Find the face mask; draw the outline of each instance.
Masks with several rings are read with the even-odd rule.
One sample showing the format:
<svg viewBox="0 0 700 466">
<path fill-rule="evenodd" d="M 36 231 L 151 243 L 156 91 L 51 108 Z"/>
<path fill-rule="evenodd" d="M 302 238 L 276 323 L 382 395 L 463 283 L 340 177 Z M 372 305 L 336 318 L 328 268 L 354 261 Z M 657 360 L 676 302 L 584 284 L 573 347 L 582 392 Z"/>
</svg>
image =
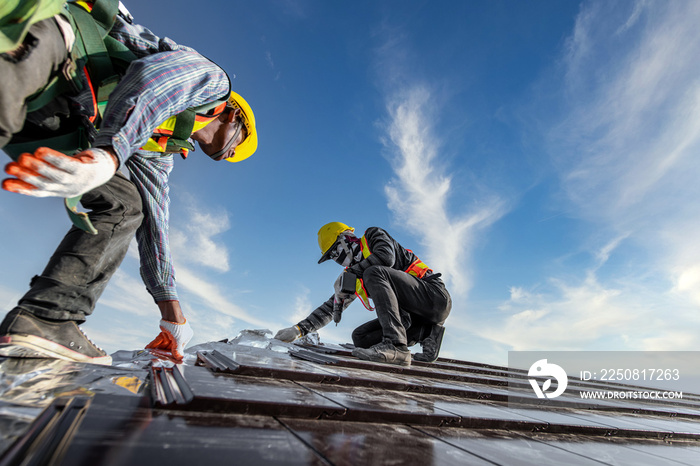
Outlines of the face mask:
<svg viewBox="0 0 700 466">
<path fill-rule="evenodd" d="M 336 250 L 331 258 L 342 267 L 348 267 L 354 263 L 361 250 L 359 244 L 347 242 L 345 237 L 341 235 L 336 245 Z"/>
</svg>

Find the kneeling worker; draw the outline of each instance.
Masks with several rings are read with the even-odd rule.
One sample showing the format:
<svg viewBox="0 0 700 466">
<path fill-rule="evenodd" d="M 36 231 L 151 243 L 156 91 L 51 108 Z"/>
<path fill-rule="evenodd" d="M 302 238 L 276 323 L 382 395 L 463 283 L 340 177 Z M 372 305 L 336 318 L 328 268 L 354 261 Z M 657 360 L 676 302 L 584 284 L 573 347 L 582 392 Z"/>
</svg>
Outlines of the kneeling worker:
<svg viewBox="0 0 700 466">
<path fill-rule="evenodd" d="M 352 335 L 355 348 L 352 355 L 365 360 L 408 366 L 411 362 L 411 354 L 407 347 L 420 342 L 424 352 L 415 355 L 415 360 L 431 362 L 437 359 L 444 331 L 443 324 L 451 311 L 451 298 L 439 274 L 432 271 L 410 250 L 404 248 L 381 228 L 369 227 L 360 239 L 355 236 L 354 229 L 340 222 L 332 222 L 322 226 L 318 233 L 319 245 L 323 254 L 318 263 L 331 259 L 346 268 L 336 282 L 334 295 L 295 326 L 280 330 L 274 338 L 288 342 L 321 328 L 333 321 L 339 323 L 343 311 L 357 295 L 368 309 L 372 309 L 368 298 L 371 297 L 376 309 L 377 318 L 358 327 Z"/>
</svg>

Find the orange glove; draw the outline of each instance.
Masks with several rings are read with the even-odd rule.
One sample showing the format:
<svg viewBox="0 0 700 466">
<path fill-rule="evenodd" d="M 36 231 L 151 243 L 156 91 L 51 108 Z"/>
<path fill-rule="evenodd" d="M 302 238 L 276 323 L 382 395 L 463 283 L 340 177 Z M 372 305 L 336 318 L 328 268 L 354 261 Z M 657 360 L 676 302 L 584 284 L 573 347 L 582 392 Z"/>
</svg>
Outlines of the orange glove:
<svg viewBox="0 0 700 466">
<path fill-rule="evenodd" d="M 52 196 L 69 198 L 77 196 L 89 191 L 109 181 L 114 175 L 118 166 L 114 157 L 111 153 L 99 148 L 88 149 L 73 156 L 67 156 L 59 152 L 46 147 L 40 147 L 33 153 L 23 153 L 16 162 L 11 162 L 5 166 L 5 173 L 14 177 L 3 180 L 2 188 L 9 191 L 36 197 L 48 197 Z"/>
<path fill-rule="evenodd" d="M 182 361 L 184 357 L 184 348 L 193 336 L 193 332 L 188 322 L 180 324 L 164 320 L 160 320 L 160 325 L 161 333 L 151 342 L 144 348 L 151 349 L 158 353 L 163 353 L 166 355 L 171 355 L 174 360 L 178 361 Z"/>
</svg>

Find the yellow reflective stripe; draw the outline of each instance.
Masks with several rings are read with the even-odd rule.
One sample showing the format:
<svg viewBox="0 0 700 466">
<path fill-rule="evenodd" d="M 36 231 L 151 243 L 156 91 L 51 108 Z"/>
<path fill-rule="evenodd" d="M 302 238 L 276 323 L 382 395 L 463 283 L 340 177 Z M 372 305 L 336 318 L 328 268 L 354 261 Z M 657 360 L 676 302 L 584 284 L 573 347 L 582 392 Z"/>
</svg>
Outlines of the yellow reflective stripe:
<svg viewBox="0 0 700 466">
<path fill-rule="evenodd" d="M 149 138 L 149 139 L 145 145 L 141 148 L 143 150 L 155 152 L 164 152 L 164 150 L 153 138 Z"/>
<path fill-rule="evenodd" d="M 426 264 L 419 259 L 416 259 L 406 270 L 406 272 L 418 278 L 422 278 L 430 269 Z"/>
<path fill-rule="evenodd" d="M 92 6 L 88 5 L 86 1 L 80 0 L 73 2 L 84 8 L 86 11 L 91 12 L 92 8 Z"/>
<path fill-rule="evenodd" d="M 364 287 L 363 280 L 358 278 L 356 281 L 356 294 L 366 309 L 370 311 L 374 311 L 374 309 L 371 305 L 369 299 L 368 293 Z"/>
<path fill-rule="evenodd" d="M 160 129 L 161 130 L 173 131 L 175 127 L 176 121 L 176 115 L 165 120 L 162 124 L 158 126 L 156 130 Z M 192 133 L 193 133 L 201 129 L 216 118 L 213 118 L 206 121 L 199 121 L 195 120 Z"/>
<path fill-rule="evenodd" d="M 422 278 L 428 271 L 432 271 L 427 265 L 417 258 L 404 272 L 408 273 L 418 278 Z M 367 258 L 371 253 L 368 243 L 364 234 L 361 239 L 361 247 L 362 253 L 364 258 Z M 412 253 L 411 249 L 406 251 Z"/>
<path fill-rule="evenodd" d="M 361 250 L 364 258 L 367 258 L 371 253 L 370 249 L 367 242 L 366 237 L 363 235 L 361 239 Z"/>
<path fill-rule="evenodd" d="M 141 149 L 144 150 L 156 152 L 164 152 L 165 150 L 152 136 L 147 142 Z M 176 116 L 172 116 L 156 128 L 156 130 L 164 130 L 172 132 L 174 129 L 176 122 Z M 193 133 L 201 129 L 214 120 L 214 118 L 206 121 L 195 121 L 192 133 Z M 163 136 L 157 136 L 159 138 Z"/>
</svg>

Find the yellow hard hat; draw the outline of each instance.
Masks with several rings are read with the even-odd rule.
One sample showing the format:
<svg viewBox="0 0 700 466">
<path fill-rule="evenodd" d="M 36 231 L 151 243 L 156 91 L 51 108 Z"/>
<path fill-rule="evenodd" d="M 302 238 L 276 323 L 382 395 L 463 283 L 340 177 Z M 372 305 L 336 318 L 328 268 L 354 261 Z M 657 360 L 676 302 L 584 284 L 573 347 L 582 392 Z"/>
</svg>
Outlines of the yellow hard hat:
<svg viewBox="0 0 700 466">
<path fill-rule="evenodd" d="M 318 233 L 318 243 L 322 253 L 322 257 L 318 262 L 319 264 L 328 259 L 331 252 L 332 252 L 332 248 L 341 233 L 348 230 L 354 232 L 354 228 L 340 222 L 330 222 L 321 227 Z"/>
<path fill-rule="evenodd" d="M 258 144 L 258 138 L 256 129 L 255 118 L 251 107 L 240 95 L 232 91 L 228 102 L 236 109 L 241 109 L 240 117 L 247 130 L 247 136 L 245 140 L 235 148 L 235 156 L 224 159 L 230 162 L 239 162 L 251 156 L 256 151 Z"/>
</svg>

